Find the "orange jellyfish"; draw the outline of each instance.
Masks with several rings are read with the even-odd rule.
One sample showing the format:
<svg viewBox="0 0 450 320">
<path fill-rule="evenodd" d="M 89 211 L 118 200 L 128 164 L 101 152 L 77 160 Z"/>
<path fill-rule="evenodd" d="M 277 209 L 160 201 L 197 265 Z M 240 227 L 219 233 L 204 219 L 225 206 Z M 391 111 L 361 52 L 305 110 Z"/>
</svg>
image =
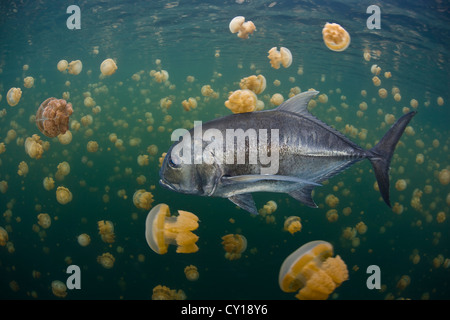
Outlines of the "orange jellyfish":
<svg viewBox="0 0 450 320">
<path fill-rule="evenodd" d="M 300 217 L 296 216 L 291 216 L 287 218 L 284 223 L 284 229 L 292 234 L 297 233 L 295 232 L 301 231 L 302 226 Z"/>
<path fill-rule="evenodd" d="M 62 298 L 65 298 L 67 295 L 67 288 L 65 284 L 61 281 L 57 280 L 53 280 L 51 284 L 52 292 L 55 296 Z"/>
<path fill-rule="evenodd" d="M 190 265 L 185 267 L 184 271 L 186 278 L 190 281 L 197 281 L 199 277 L 199 273 L 197 267 L 193 265 Z"/>
<path fill-rule="evenodd" d="M 57 99 L 52 97 L 45 100 L 40 106 L 37 112 L 36 117 L 36 123 L 39 130 L 45 135 L 49 137 L 55 137 L 60 134 L 64 134 L 68 129 L 69 119 L 70 115 L 73 113 L 72 104 L 65 101 L 67 100 Z"/>
<path fill-rule="evenodd" d="M 244 39 L 248 39 L 249 38 L 249 34 L 251 34 L 257 29 L 252 21 L 249 21 L 245 22 L 245 17 L 241 16 L 236 16 L 236 17 L 232 19 L 229 25 L 229 28 L 232 33 L 239 33 L 236 35 L 240 38 Z"/>
<path fill-rule="evenodd" d="M 351 41 L 349 33 L 337 23 L 326 23 L 322 31 L 323 37 L 325 44 L 330 50 L 339 52 L 346 50 L 349 45 Z"/>
<path fill-rule="evenodd" d="M 222 237 L 222 244 L 226 252 L 225 254 L 225 258 L 229 260 L 236 260 L 240 258 L 241 258 L 241 254 L 246 250 L 247 246 L 247 240 L 243 235 L 235 234 L 229 234 Z"/>
<path fill-rule="evenodd" d="M 101 220 L 97 222 L 99 233 L 103 242 L 108 243 L 114 243 L 115 239 L 114 226 L 112 222 L 110 221 Z"/>
<path fill-rule="evenodd" d="M 339 255 L 333 258 L 333 248 L 331 244 L 325 241 L 312 241 L 300 247 L 285 259 L 280 269 L 279 278 L 279 284 L 281 289 L 285 292 L 294 292 L 299 291 L 295 298 L 302 300 L 326 300 L 333 291 L 344 281 L 348 279 L 348 271 L 346 265 Z"/>
<path fill-rule="evenodd" d="M 8 234 L 6 230 L 2 227 L 0 225 L 0 246 L 5 246 L 8 241 Z"/>
<path fill-rule="evenodd" d="M 259 75 L 257 76 L 254 75 L 244 78 L 240 81 L 240 88 L 243 89 L 248 89 L 252 91 L 256 94 L 260 94 L 261 93 L 265 90 L 266 86 L 266 79 L 263 75 Z"/>
<path fill-rule="evenodd" d="M 163 203 L 154 207 L 148 214 L 146 220 L 145 236 L 148 244 L 153 251 L 159 254 L 163 254 L 167 253 L 168 246 L 172 244 L 177 246 L 176 253 L 192 253 L 197 252 L 199 248 L 196 244 L 198 237 L 192 232 L 198 228 L 198 218 L 195 214 L 182 210 L 178 210 L 179 216 L 171 216 L 168 205 Z"/>
<path fill-rule="evenodd" d="M 229 109 L 234 113 L 243 113 L 255 111 L 257 99 L 256 95 L 253 91 L 246 89 L 242 90 L 237 90 L 233 92 L 229 95 L 228 100 L 225 102 L 225 106 Z"/>
<path fill-rule="evenodd" d="M 153 196 L 151 192 L 148 192 L 144 189 L 139 189 L 134 193 L 133 198 L 133 202 L 136 207 L 140 209 L 143 209 L 148 210 L 151 208 L 152 204 L 154 201 Z"/>
<path fill-rule="evenodd" d="M 186 295 L 183 290 L 179 290 L 171 289 L 165 286 L 159 285 L 158 285 L 154 288 L 153 289 L 152 300 L 184 300 L 186 299 Z"/>
<path fill-rule="evenodd" d="M 117 69 L 117 66 L 114 60 L 109 58 L 108 58 L 101 63 L 100 70 L 102 74 L 102 75 L 107 76 L 114 74 Z"/>
<path fill-rule="evenodd" d="M 42 145 L 42 142 L 40 138 L 37 134 L 33 134 L 32 137 L 27 137 L 25 141 L 25 152 L 32 158 L 39 159 L 41 158 L 44 151 L 44 149 Z"/>
<path fill-rule="evenodd" d="M 16 106 L 19 102 L 22 95 L 22 92 L 20 88 L 16 88 L 14 87 L 8 91 L 6 96 L 7 102 L 9 105 L 13 107 Z"/>
<path fill-rule="evenodd" d="M 275 69 L 279 69 L 282 63 L 283 67 L 288 68 L 292 63 L 292 55 L 289 49 L 288 49 L 284 47 L 280 47 L 280 51 L 279 52 L 275 46 L 268 51 L 269 54 L 268 57 L 270 61 L 271 66 Z"/>
</svg>

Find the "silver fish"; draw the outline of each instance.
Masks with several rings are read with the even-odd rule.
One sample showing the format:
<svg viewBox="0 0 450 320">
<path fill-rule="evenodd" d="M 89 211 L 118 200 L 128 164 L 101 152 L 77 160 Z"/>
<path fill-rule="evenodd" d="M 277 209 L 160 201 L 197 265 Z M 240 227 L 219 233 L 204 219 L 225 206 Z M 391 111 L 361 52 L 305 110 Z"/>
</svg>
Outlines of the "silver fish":
<svg viewBox="0 0 450 320">
<path fill-rule="evenodd" d="M 237 205 L 253 214 L 258 214 L 251 192 L 277 192 L 286 193 L 310 207 L 317 207 L 310 192 L 323 181 L 329 179 L 363 159 L 369 159 L 372 164 L 382 198 L 390 207 L 389 190 L 389 165 L 396 145 L 409 122 L 416 113 L 414 111 L 404 115 L 393 125 L 376 146 L 369 150 L 363 149 L 341 133 L 319 120 L 307 110 L 308 102 L 319 92 L 315 91 L 307 91 L 294 96 L 275 109 L 256 112 L 229 115 L 207 122 L 188 131 L 170 147 L 160 170 L 160 184 L 167 189 L 182 193 L 227 198 Z M 218 145 L 223 151 L 210 147 L 217 137 L 232 132 L 236 132 L 240 129 L 244 133 L 255 132 L 266 134 L 257 138 L 257 143 L 251 143 L 249 133 L 244 145 L 238 143 L 238 138 L 232 140 L 234 147 L 225 143 Z M 265 173 L 268 167 L 267 160 L 269 156 L 277 156 L 276 173 Z M 254 162 L 249 161 L 252 148 L 256 148 L 259 155 L 267 156 Z M 188 148 L 178 154 L 173 151 L 181 148 L 181 142 Z M 197 148 L 202 147 L 202 160 L 195 153 Z M 205 134 L 214 129 L 216 133 L 205 140 Z M 242 154 L 247 159 L 245 163 L 236 161 Z M 182 156 L 190 157 L 191 161 L 179 161 Z"/>
</svg>

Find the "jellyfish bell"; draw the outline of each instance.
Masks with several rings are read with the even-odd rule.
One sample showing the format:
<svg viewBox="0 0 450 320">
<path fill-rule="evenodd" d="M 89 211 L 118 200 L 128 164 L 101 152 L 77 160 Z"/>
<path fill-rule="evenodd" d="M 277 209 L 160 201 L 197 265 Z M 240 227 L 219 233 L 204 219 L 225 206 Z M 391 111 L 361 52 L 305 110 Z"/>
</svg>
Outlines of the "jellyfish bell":
<svg viewBox="0 0 450 320">
<path fill-rule="evenodd" d="M 39 130 L 45 135 L 49 137 L 55 137 L 60 134 L 64 134 L 68 129 L 69 121 L 70 116 L 73 112 L 72 104 L 63 99 L 58 99 L 51 97 L 42 102 L 42 103 L 38 109 L 36 115 L 36 124 Z"/>
<path fill-rule="evenodd" d="M 312 241 L 303 245 L 285 259 L 280 269 L 279 278 L 279 285 L 283 292 L 293 292 L 300 291 L 296 296 L 300 300 L 321 299 L 327 299 L 330 294 L 344 281 L 348 279 L 348 271 L 346 265 L 339 256 L 333 257 L 333 248 L 331 244 L 325 241 Z"/>
<path fill-rule="evenodd" d="M 68 65 L 68 73 L 75 75 L 78 75 L 82 70 L 82 62 L 79 60 L 74 60 L 76 61 L 71 61 Z"/>
<path fill-rule="evenodd" d="M 68 68 L 68 64 L 69 65 L 67 61 L 65 60 L 60 60 L 57 65 L 57 69 L 61 72 L 65 72 Z"/>
<path fill-rule="evenodd" d="M 17 105 L 19 102 L 21 98 L 22 92 L 20 88 L 18 88 L 12 87 L 7 93 L 6 99 L 8 104 L 13 107 Z"/>
<path fill-rule="evenodd" d="M 108 58 L 101 63 L 100 68 L 102 75 L 107 76 L 114 74 L 117 69 L 117 66 L 114 60 L 109 58 Z"/>
<path fill-rule="evenodd" d="M 178 210 L 179 216 L 170 216 L 169 205 L 161 203 L 151 209 L 146 218 L 145 233 L 146 240 L 151 249 L 158 254 L 166 254 L 169 244 L 177 245 L 176 253 L 193 253 L 199 251 L 196 242 L 199 237 L 192 233 L 192 231 L 198 229 L 198 217 L 190 212 Z"/>
<path fill-rule="evenodd" d="M 336 23 L 329 23 L 327 22 L 324 27 L 322 31 L 324 43 L 330 50 L 339 52 L 347 49 L 351 41 L 349 33 L 342 27 Z"/>
</svg>

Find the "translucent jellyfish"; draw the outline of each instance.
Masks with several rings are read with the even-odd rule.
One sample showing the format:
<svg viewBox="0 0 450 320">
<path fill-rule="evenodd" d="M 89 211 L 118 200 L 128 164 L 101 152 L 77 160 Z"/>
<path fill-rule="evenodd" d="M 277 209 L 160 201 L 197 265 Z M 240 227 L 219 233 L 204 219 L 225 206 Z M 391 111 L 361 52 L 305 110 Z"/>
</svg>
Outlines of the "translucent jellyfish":
<svg viewBox="0 0 450 320">
<path fill-rule="evenodd" d="M 348 272 L 347 267 L 343 260 L 339 256 L 333 257 L 333 248 L 331 244 L 327 242 L 318 240 L 310 242 L 300 247 L 285 259 L 280 269 L 279 278 L 279 284 L 281 289 L 285 292 L 294 292 L 299 291 L 295 298 L 302 300 L 324 300 L 344 281 L 348 279 Z"/>
<path fill-rule="evenodd" d="M 82 234 L 81 234 L 77 237 L 77 241 L 80 246 L 85 247 L 89 245 L 91 240 L 89 235 L 85 233 Z"/>
<path fill-rule="evenodd" d="M 289 232 L 292 234 L 301 231 L 302 226 L 300 217 L 296 216 L 291 216 L 287 218 L 284 223 L 284 230 Z"/>
<path fill-rule="evenodd" d="M 32 137 L 27 137 L 24 144 L 25 148 L 25 152 L 32 158 L 39 159 L 41 158 L 43 153 L 44 153 L 44 149 L 42 145 L 42 142 L 40 138 L 37 134 L 33 134 Z"/>
<path fill-rule="evenodd" d="M 332 208 L 335 208 L 339 203 L 339 198 L 332 194 L 330 194 L 326 196 L 325 201 L 328 206 Z"/>
<path fill-rule="evenodd" d="M 65 284 L 61 281 L 57 280 L 53 280 L 51 284 L 52 292 L 56 297 L 65 298 L 67 295 L 67 288 Z"/>
<path fill-rule="evenodd" d="M 381 80 L 378 78 L 380 77 L 374 76 L 372 79 L 373 84 L 376 86 L 380 86 L 381 84 Z"/>
<path fill-rule="evenodd" d="M 4 194 L 8 189 L 8 185 L 7 181 L 3 180 L 1 180 L 0 183 L 0 192 Z"/>
<path fill-rule="evenodd" d="M 443 106 L 444 104 L 444 99 L 443 98 L 439 96 L 437 99 L 437 102 L 438 106 Z"/>
<path fill-rule="evenodd" d="M 277 210 L 277 204 L 275 201 L 271 200 L 269 200 L 258 212 L 263 215 L 267 214 L 271 214 Z"/>
<path fill-rule="evenodd" d="M 284 47 L 280 47 L 280 51 L 278 51 L 276 47 L 272 47 L 268 52 L 269 53 L 268 58 L 270 59 L 270 63 L 273 68 L 278 69 L 280 68 L 280 64 L 284 66 L 282 67 L 288 68 L 292 63 L 292 55 L 289 49 L 288 49 Z"/>
<path fill-rule="evenodd" d="M 199 273 L 197 267 L 193 265 L 188 265 L 190 266 L 185 267 L 184 271 L 186 278 L 190 281 L 197 281 L 199 277 Z"/>
<path fill-rule="evenodd" d="M 254 75 L 241 79 L 240 84 L 240 88 L 243 89 L 248 89 L 252 91 L 256 94 L 260 94 L 261 93 L 265 90 L 266 86 L 266 79 L 263 75 L 259 75 L 257 76 Z"/>
<path fill-rule="evenodd" d="M 47 229 L 51 226 L 51 220 L 50 216 L 46 213 L 41 213 L 37 216 L 38 220 L 38 223 L 42 228 Z"/>
<path fill-rule="evenodd" d="M 236 260 L 240 258 L 241 258 L 241 254 L 246 250 L 247 246 L 247 240 L 244 235 L 234 234 L 229 234 L 222 237 L 222 244 L 226 252 L 225 254 L 225 258 L 229 260 Z"/>
<path fill-rule="evenodd" d="M 74 60 L 76 61 L 71 61 L 68 65 L 68 73 L 75 75 L 78 75 L 82 70 L 82 62 L 79 60 Z"/>
<path fill-rule="evenodd" d="M 48 191 L 53 189 L 55 185 L 55 182 L 53 178 L 51 177 L 45 177 L 43 181 L 43 185 L 46 190 Z"/>
<path fill-rule="evenodd" d="M 57 136 L 60 143 L 64 145 L 65 145 L 69 144 L 72 140 L 72 134 L 70 130 L 67 130 L 66 132 Z"/>
<path fill-rule="evenodd" d="M 13 107 L 17 105 L 19 102 L 21 98 L 22 92 L 20 88 L 17 88 L 13 87 L 8 90 L 6 98 L 7 98 L 7 103 L 11 106 Z"/>
<path fill-rule="evenodd" d="M 366 224 L 362 221 L 357 224 L 356 224 L 355 228 L 358 233 L 361 234 L 361 235 L 366 233 L 368 228 Z"/>
<path fill-rule="evenodd" d="M 407 185 L 407 184 L 406 180 L 402 179 L 398 179 L 400 180 L 397 180 L 395 184 L 395 188 L 399 191 L 402 191 L 406 189 Z"/>
<path fill-rule="evenodd" d="M 186 299 L 186 295 L 181 289 L 177 291 L 178 290 L 171 289 L 165 286 L 158 285 L 154 288 L 153 289 L 152 300 L 184 300 Z"/>
<path fill-rule="evenodd" d="M 64 205 L 72 201 L 72 194 L 69 189 L 61 186 L 57 188 L 56 195 L 57 200 L 60 204 Z"/>
<path fill-rule="evenodd" d="M 32 88 L 34 85 L 34 78 L 30 76 L 29 76 L 25 78 L 24 79 L 24 87 L 27 88 Z"/>
<path fill-rule="evenodd" d="M 382 88 L 381 87 L 378 91 L 378 96 L 379 94 L 380 98 L 385 99 L 387 97 L 388 93 L 386 89 Z"/>
<path fill-rule="evenodd" d="M 277 106 L 281 105 L 284 101 L 284 97 L 280 94 L 279 93 L 275 93 L 271 98 L 270 101 L 273 105 Z"/>
<path fill-rule="evenodd" d="M 446 185 L 450 183 L 450 170 L 446 169 L 443 169 L 439 172 L 438 177 L 438 178 L 440 182 L 442 185 Z"/>
<path fill-rule="evenodd" d="M 160 83 L 165 82 L 169 79 L 169 75 L 167 71 L 166 70 L 162 70 L 153 73 L 153 76 L 156 82 Z"/>
<path fill-rule="evenodd" d="M 97 222 L 99 233 L 103 242 L 108 243 L 114 243 L 115 239 L 114 226 L 112 222 L 107 220 L 102 220 Z"/>
<path fill-rule="evenodd" d="M 100 68 L 102 75 L 107 76 L 114 74 L 117 69 L 117 66 L 114 60 L 109 58 L 108 58 L 101 63 Z"/>
<path fill-rule="evenodd" d="M 59 163 L 57 167 L 56 177 L 57 176 L 63 176 L 61 177 L 67 176 L 70 172 L 70 166 L 68 162 L 64 161 L 60 163 Z"/>
<path fill-rule="evenodd" d="M 322 31 L 324 43 L 330 50 L 339 52 L 345 50 L 350 45 L 351 39 L 349 33 L 342 27 L 336 23 L 329 23 L 327 22 L 324 27 Z"/>
<path fill-rule="evenodd" d="M 243 90 L 237 90 L 233 92 L 229 95 L 228 99 L 225 103 L 225 106 L 229 109 L 234 113 L 243 113 L 255 111 L 257 99 L 256 95 L 253 91 L 246 89 Z"/>
<path fill-rule="evenodd" d="M 0 246 L 5 246 L 8 241 L 9 237 L 8 239 L 8 234 L 6 230 L 2 227 L 0 225 Z"/>
<path fill-rule="evenodd" d="M 107 252 L 108 253 L 103 253 L 102 255 L 97 257 L 97 262 L 101 265 L 106 269 L 110 269 L 113 268 L 115 261 L 115 259 L 113 255 Z"/>
<path fill-rule="evenodd" d="M 148 210 L 151 208 L 152 204 L 154 201 L 153 196 L 151 192 L 148 192 L 144 189 L 139 189 L 134 193 L 133 198 L 133 202 L 136 207 L 140 209 L 143 209 Z"/>
<path fill-rule="evenodd" d="M 57 65 L 57 69 L 61 72 L 65 72 L 68 68 L 68 61 L 64 60 L 60 60 Z"/>
<path fill-rule="evenodd" d="M 231 33 L 237 33 L 238 38 L 247 39 L 249 38 L 249 34 L 251 34 L 257 29 L 252 21 L 249 21 L 245 22 L 245 17 L 241 16 L 235 16 L 231 21 L 229 25 L 229 30 L 230 28 Z"/>
<path fill-rule="evenodd" d="M 60 134 L 64 134 L 68 129 L 69 119 L 70 115 L 73 113 L 72 104 L 65 101 L 67 100 L 57 99 L 52 97 L 45 100 L 40 106 L 36 114 L 36 123 L 39 130 L 45 135 L 49 137 L 55 137 Z"/>
<path fill-rule="evenodd" d="M 193 253 L 198 251 L 198 248 L 196 244 L 198 236 L 191 232 L 198 228 L 198 217 L 190 212 L 178 210 L 179 216 L 170 216 L 169 206 L 165 204 L 158 204 L 147 214 L 145 229 L 145 236 L 148 244 L 153 251 L 159 254 L 163 254 L 167 253 L 168 246 L 172 244 L 177 246 L 176 253 Z"/>
</svg>

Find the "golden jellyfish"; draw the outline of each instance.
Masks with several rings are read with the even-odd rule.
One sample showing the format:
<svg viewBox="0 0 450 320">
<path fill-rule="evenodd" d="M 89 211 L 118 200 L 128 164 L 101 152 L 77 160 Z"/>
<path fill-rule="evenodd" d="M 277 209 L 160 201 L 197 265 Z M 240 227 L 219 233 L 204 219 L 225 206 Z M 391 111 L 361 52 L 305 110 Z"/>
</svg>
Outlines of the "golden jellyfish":
<svg viewBox="0 0 450 320">
<path fill-rule="evenodd" d="M 355 228 L 360 235 L 361 233 L 361 235 L 366 233 L 368 228 L 366 224 L 362 221 L 357 224 L 356 224 Z"/>
<path fill-rule="evenodd" d="M 332 208 L 335 208 L 339 203 L 339 198 L 332 194 L 330 194 L 326 196 L 325 201 L 328 206 Z"/>
<path fill-rule="evenodd" d="M 43 181 L 43 185 L 46 190 L 48 191 L 54 188 L 55 182 L 53 178 L 51 177 L 45 177 Z"/>
<path fill-rule="evenodd" d="M 436 219 L 436 220 L 438 223 L 442 223 L 446 220 L 446 216 L 445 212 L 441 211 L 437 214 Z"/>
<path fill-rule="evenodd" d="M 7 98 L 7 103 L 11 106 L 13 107 L 17 105 L 19 102 L 21 98 L 22 92 L 20 88 L 17 88 L 13 87 L 8 90 L 6 98 Z"/>
<path fill-rule="evenodd" d="M 153 251 L 159 254 L 163 254 L 167 253 L 168 246 L 172 244 L 177 246 L 176 253 L 192 253 L 197 252 L 199 248 L 196 244 L 198 237 L 192 232 L 198 228 L 198 218 L 195 214 L 182 210 L 178 210 L 179 216 L 171 216 L 168 205 L 162 203 L 154 207 L 147 215 L 145 229 L 145 236 L 148 244 Z"/>
<path fill-rule="evenodd" d="M 380 88 L 378 91 L 378 96 L 379 94 L 380 98 L 385 99 L 387 97 L 388 93 L 386 89 L 384 88 Z"/>
<path fill-rule="evenodd" d="M 225 258 L 229 260 L 236 260 L 241 258 L 241 254 L 246 250 L 247 246 L 247 240 L 244 235 L 234 234 L 229 234 L 222 237 L 222 244 L 226 252 L 225 254 Z"/>
<path fill-rule="evenodd" d="M 151 208 L 152 204 L 154 201 L 152 193 L 147 191 L 143 189 L 139 189 L 134 193 L 133 198 L 133 202 L 136 207 L 140 209 L 143 209 L 148 210 Z"/>
<path fill-rule="evenodd" d="M 91 240 L 89 235 L 85 233 L 82 234 L 81 234 L 77 237 L 77 241 L 80 246 L 85 247 L 89 245 Z"/>
<path fill-rule="evenodd" d="M 443 98 L 439 96 L 437 99 L 437 102 L 438 106 L 443 106 L 444 104 L 444 99 Z"/>
<path fill-rule="evenodd" d="M 166 70 L 162 70 L 154 73 L 153 76 L 156 82 L 160 83 L 165 82 L 169 79 L 169 75 L 167 71 Z"/>
<path fill-rule="evenodd" d="M 149 156 L 147 155 L 138 155 L 137 160 L 138 165 L 141 166 L 147 166 L 149 163 Z"/>
<path fill-rule="evenodd" d="M 72 74 L 73 75 L 78 75 L 82 70 L 82 62 L 79 60 L 74 60 L 76 61 L 71 61 L 68 65 L 68 73 Z"/>
<path fill-rule="evenodd" d="M 89 108 L 90 108 L 94 107 L 96 103 L 94 99 L 90 96 L 86 96 L 88 97 L 85 97 L 84 101 L 84 105 Z"/>
<path fill-rule="evenodd" d="M 187 280 L 192 281 L 197 281 L 199 277 L 199 273 L 197 267 L 193 265 L 190 265 L 185 267 L 184 272 L 187 279 Z"/>
<path fill-rule="evenodd" d="M 108 220 L 102 220 L 97 222 L 99 233 L 103 242 L 108 243 L 114 243 L 115 239 L 114 226 L 112 222 Z"/>
<path fill-rule="evenodd" d="M 70 130 L 67 130 L 66 132 L 57 136 L 60 143 L 64 145 L 65 145 L 69 144 L 72 140 L 72 134 Z"/>
<path fill-rule="evenodd" d="M 240 84 L 240 88 L 243 89 L 248 89 L 252 91 L 256 94 L 260 94 L 261 93 L 265 90 L 266 86 L 266 79 L 263 75 L 259 75 L 257 76 L 254 75 L 241 79 Z"/>
<path fill-rule="evenodd" d="M 284 47 L 280 47 L 280 51 L 279 52 L 275 46 L 268 51 L 269 54 L 268 57 L 270 61 L 271 66 L 275 69 L 279 69 L 280 68 L 280 64 L 284 66 L 282 67 L 288 68 L 292 63 L 292 55 L 289 49 L 288 49 Z"/>
<path fill-rule="evenodd" d="M 281 289 L 285 292 L 294 292 L 299 291 L 295 298 L 302 300 L 326 300 L 333 291 L 344 281 L 348 279 L 348 270 L 346 264 L 338 255 L 333 259 L 333 248 L 331 244 L 327 242 L 319 240 L 320 241 L 312 241 L 300 247 L 285 259 L 280 269 L 279 278 L 279 284 Z"/>
<path fill-rule="evenodd" d="M 229 109 L 234 113 L 243 113 L 255 111 L 257 99 L 256 95 L 253 91 L 246 89 L 243 90 L 237 90 L 233 92 L 229 95 L 228 99 L 225 103 L 225 106 Z"/>
<path fill-rule="evenodd" d="M 277 210 L 277 204 L 275 201 L 271 200 L 269 200 L 258 212 L 263 215 L 267 214 L 271 214 Z"/>
<path fill-rule="evenodd" d="M 439 172 L 438 177 L 438 178 L 440 182 L 442 185 L 446 185 L 449 184 L 450 180 L 450 171 L 447 169 L 443 169 Z"/>
<path fill-rule="evenodd" d="M 419 108 L 418 107 L 418 101 L 415 99 L 411 99 L 410 102 L 410 106 L 415 109 Z"/>
<path fill-rule="evenodd" d="M 279 93 L 275 93 L 271 98 L 270 101 L 273 105 L 277 106 L 281 105 L 284 101 L 284 97 L 280 94 Z"/>
<path fill-rule="evenodd" d="M 324 43 L 330 50 L 339 52 L 347 49 L 351 42 L 351 38 L 348 32 L 342 27 L 336 23 L 329 23 L 327 22 L 324 27 L 322 31 Z"/>
<path fill-rule="evenodd" d="M 395 184 L 395 188 L 399 191 L 402 191 L 406 189 L 407 185 L 407 184 L 406 180 L 402 179 L 398 179 L 400 180 L 397 180 Z"/>
<path fill-rule="evenodd" d="M 9 237 L 8 239 L 8 234 L 6 230 L 2 227 L 0 225 L 0 246 L 6 246 L 6 242 L 7 244 Z"/>
<path fill-rule="evenodd" d="M 241 16 L 235 16 L 231 21 L 229 25 L 229 30 L 230 28 L 231 33 L 237 33 L 238 38 L 247 39 L 249 38 L 249 34 L 251 34 L 257 29 L 252 21 L 245 21 L 245 17 Z"/>
<path fill-rule="evenodd" d="M 158 285 L 154 288 L 153 289 L 152 300 L 184 300 L 186 299 L 186 295 L 182 289 L 178 290 L 171 289 L 165 286 Z"/>
<path fill-rule="evenodd" d="M 87 148 L 88 152 L 94 153 L 98 151 L 99 146 L 97 142 L 95 141 L 89 141 L 87 144 Z"/>
<path fill-rule="evenodd" d="M 324 104 L 328 102 L 328 96 L 325 94 L 320 94 L 318 97 L 319 102 L 323 103 Z"/>
<path fill-rule="evenodd" d="M 37 134 L 33 134 L 33 136 L 31 137 L 27 137 L 24 144 L 25 148 L 25 152 L 32 158 L 39 159 L 41 158 L 43 153 L 44 153 L 44 149 L 42 145 L 42 142 L 40 138 Z"/>
<path fill-rule="evenodd" d="M 373 84 L 376 86 L 380 86 L 381 84 L 381 80 L 378 78 L 380 77 L 374 76 L 372 79 Z"/>
<path fill-rule="evenodd" d="M 102 74 L 102 75 L 107 76 L 114 74 L 117 69 L 117 66 L 114 60 L 109 58 L 103 61 L 100 66 L 100 70 Z"/>
<path fill-rule="evenodd" d="M 191 109 L 195 109 L 197 106 L 197 100 L 194 98 L 190 97 L 188 100 L 184 100 L 182 101 L 182 105 L 185 111 L 190 111 Z"/>
<path fill-rule="evenodd" d="M 403 275 L 397 283 L 396 287 L 400 290 L 404 290 L 408 285 L 409 287 L 410 281 L 411 283 L 411 278 L 407 275 Z"/>
<path fill-rule="evenodd" d="M 49 137 L 55 137 L 60 134 L 64 134 L 68 129 L 69 119 L 70 115 L 73 113 L 72 104 L 65 101 L 67 100 L 57 99 L 52 97 L 45 100 L 40 106 L 36 114 L 36 123 L 39 130 L 45 135 Z"/>
<path fill-rule="evenodd" d="M 18 168 L 18 172 L 19 176 L 24 176 L 24 177 L 28 174 L 29 170 L 29 168 L 26 162 L 22 161 L 19 164 Z"/>
<path fill-rule="evenodd" d="M 56 195 L 57 200 L 60 204 L 64 205 L 72 201 L 72 194 L 69 189 L 61 186 L 57 188 Z"/>
<path fill-rule="evenodd" d="M 97 257 L 97 262 L 101 265 L 106 269 L 110 269 L 113 268 L 115 261 L 115 259 L 113 255 L 109 253 L 103 253 L 102 255 Z"/>
<path fill-rule="evenodd" d="M 38 220 L 38 223 L 42 228 L 47 229 L 51 226 L 51 220 L 50 216 L 46 213 L 41 213 L 37 216 Z"/>
<path fill-rule="evenodd" d="M 65 298 L 67 295 L 67 288 L 65 284 L 61 281 L 57 280 L 53 280 L 51 284 L 52 292 L 56 297 Z"/>
<path fill-rule="evenodd" d="M 63 72 L 67 70 L 69 63 L 68 65 L 68 61 L 64 60 L 60 60 L 57 65 L 57 69 L 61 72 Z"/>
<path fill-rule="evenodd" d="M 284 223 L 284 230 L 289 232 L 292 234 L 301 231 L 302 226 L 300 217 L 296 216 L 291 216 L 287 218 Z"/>
<path fill-rule="evenodd" d="M 34 85 L 34 78 L 30 76 L 29 76 L 25 78 L 24 79 L 24 87 L 27 88 L 32 88 Z"/>
<path fill-rule="evenodd" d="M 1 180 L 0 183 L 0 192 L 4 194 L 8 189 L 8 185 L 7 181 L 3 180 Z"/>
</svg>

